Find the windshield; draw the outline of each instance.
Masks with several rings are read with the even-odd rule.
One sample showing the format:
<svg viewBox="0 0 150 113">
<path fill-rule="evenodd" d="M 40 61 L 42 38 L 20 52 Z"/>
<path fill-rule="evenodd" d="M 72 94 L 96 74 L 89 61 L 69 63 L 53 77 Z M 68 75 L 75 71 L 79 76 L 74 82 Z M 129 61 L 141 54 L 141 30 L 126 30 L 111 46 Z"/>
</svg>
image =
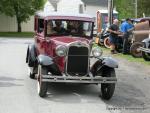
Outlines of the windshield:
<svg viewBox="0 0 150 113">
<path fill-rule="evenodd" d="M 46 23 L 46 36 L 62 36 L 60 35 L 71 36 L 69 35 L 73 36 L 86 37 L 90 38 L 92 34 L 92 22 L 77 21 L 73 20 L 48 20 Z"/>
</svg>

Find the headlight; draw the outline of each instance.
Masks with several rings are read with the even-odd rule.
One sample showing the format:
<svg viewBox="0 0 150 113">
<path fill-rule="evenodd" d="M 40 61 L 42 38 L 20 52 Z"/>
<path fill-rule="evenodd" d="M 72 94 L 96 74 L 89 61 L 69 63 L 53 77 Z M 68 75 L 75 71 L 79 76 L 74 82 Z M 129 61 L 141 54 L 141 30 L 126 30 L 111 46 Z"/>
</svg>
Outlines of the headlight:
<svg viewBox="0 0 150 113">
<path fill-rule="evenodd" d="M 99 47 L 95 47 L 92 49 L 92 53 L 94 57 L 100 57 L 101 56 L 103 52 L 101 48 Z"/>
<path fill-rule="evenodd" d="M 60 45 L 61 46 L 57 46 L 56 49 L 56 55 L 62 57 L 66 56 L 67 50 L 68 49 L 64 46 Z"/>
</svg>

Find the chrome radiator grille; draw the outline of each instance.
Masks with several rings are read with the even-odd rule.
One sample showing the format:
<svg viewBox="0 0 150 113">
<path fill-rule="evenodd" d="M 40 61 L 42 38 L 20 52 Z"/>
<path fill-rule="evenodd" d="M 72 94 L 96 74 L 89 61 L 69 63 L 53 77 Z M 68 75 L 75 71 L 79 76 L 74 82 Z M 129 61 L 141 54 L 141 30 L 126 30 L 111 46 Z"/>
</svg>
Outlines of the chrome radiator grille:
<svg viewBox="0 0 150 113">
<path fill-rule="evenodd" d="M 88 57 L 89 51 L 87 47 L 82 46 L 80 47 L 76 46 L 72 46 L 70 47 L 69 48 L 67 62 L 67 73 L 72 76 L 83 76 L 87 74 L 88 72 L 89 59 Z"/>
</svg>

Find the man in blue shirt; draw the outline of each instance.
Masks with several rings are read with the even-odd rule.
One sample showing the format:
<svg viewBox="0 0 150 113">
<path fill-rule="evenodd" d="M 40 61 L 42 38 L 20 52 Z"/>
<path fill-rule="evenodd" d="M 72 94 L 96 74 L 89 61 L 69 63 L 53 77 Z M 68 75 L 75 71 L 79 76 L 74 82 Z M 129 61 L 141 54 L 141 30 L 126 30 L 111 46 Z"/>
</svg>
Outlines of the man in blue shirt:
<svg viewBox="0 0 150 113">
<path fill-rule="evenodd" d="M 130 34 L 130 31 L 134 29 L 134 25 L 132 24 L 132 20 L 128 18 L 127 17 L 126 21 L 124 21 L 121 25 L 121 31 L 123 34 L 123 54 L 127 54 L 128 52 L 128 38 Z"/>
</svg>

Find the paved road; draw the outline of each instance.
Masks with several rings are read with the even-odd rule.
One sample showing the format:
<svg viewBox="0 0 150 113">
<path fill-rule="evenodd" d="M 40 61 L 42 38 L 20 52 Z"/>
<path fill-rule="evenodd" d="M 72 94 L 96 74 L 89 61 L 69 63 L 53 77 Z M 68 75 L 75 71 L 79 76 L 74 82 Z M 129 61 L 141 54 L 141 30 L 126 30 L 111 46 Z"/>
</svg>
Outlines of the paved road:
<svg viewBox="0 0 150 113">
<path fill-rule="evenodd" d="M 28 69 L 25 63 L 25 58 L 27 45 L 33 41 L 30 39 L 12 39 L 0 38 L 0 113 L 149 113 L 150 111 L 150 76 L 150 72 L 149 67 L 144 67 L 139 64 L 129 62 L 125 60 L 119 59 L 120 68 L 116 70 L 117 76 L 119 80 L 118 81 L 115 93 L 113 98 L 109 101 L 105 101 L 101 100 L 98 96 L 100 92 L 99 86 L 92 85 L 84 86 L 74 85 L 68 86 L 70 85 L 56 85 L 58 86 L 50 85 L 49 88 L 49 93 L 48 97 L 44 99 L 40 98 L 37 94 L 36 81 L 29 79 L 28 74 Z"/>
</svg>

